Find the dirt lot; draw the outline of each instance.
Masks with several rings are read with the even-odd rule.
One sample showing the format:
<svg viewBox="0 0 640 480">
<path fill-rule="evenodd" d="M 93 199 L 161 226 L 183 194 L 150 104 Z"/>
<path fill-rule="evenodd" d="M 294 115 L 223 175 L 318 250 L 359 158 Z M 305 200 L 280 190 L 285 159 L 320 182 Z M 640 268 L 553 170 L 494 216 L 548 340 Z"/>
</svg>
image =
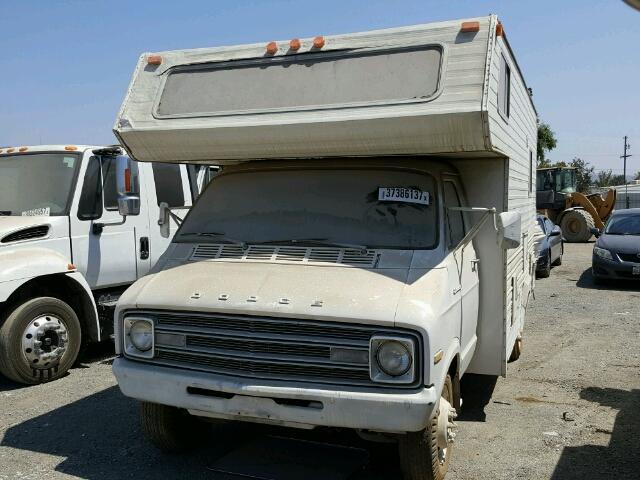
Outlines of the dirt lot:
<svg viewBox="0 0 640 480">
<path fill-rule="evenodd" d="M 495 381 L 468 377 L 464 386 L 464 406 L 453 460 L 447 479 L 605 479 L 640 478 L 640 286 L 614 285 L 603 287 L 593 285 L 589 269 L 592 245 L 568 245 L 563 265 L 554 269 L 550 278 L 538 281 L 535 302 L 530 306 L 525 335 L 525 349 L 520 361 L 510 365 L 508 378 Z M 211 441 L 195 452 L 179 456 L 162 456 L 141 439 L 137 403 L 121 396 L 110 372 L 109 344 L 91 349 L 82 365 L 65 378 L 50 385 L 22 388 L 0 378 L 0 479 L 82 478 L 99 480 L 120 478 L 151 479 L 159 478 L 224 479 L 254 478 L 288 480 L 398 478 L 397 457 L 388 445 L 370 445 L 329 432 L 305 432 L 237 425 L 214 431 Z"/>
</svg>

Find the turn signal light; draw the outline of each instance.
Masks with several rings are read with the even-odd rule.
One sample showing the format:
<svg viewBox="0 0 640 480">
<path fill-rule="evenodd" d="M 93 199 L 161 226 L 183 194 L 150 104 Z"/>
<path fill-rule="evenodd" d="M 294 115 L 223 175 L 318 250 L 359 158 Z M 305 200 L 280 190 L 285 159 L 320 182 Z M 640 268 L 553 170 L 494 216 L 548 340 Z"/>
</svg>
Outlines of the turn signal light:
<svg viewBox="0 0 640 480">
<path fill-rule="evenodd" d="M 465 33 L 474 32 L 478 32 L 480 29 L 480 25 L 478 21 L 475 21 L 471 22 L 463 22 L 461 26 L 460 32 Z"/>
<path fill-rule="evenodd" d="M 270 55 L 274 55 L 278 50 L 278 46 L 277 46 L 276 42 L 272 41 L 273 42 L 269 42 L 266 46 L 266 53 Z"/>
<path fill-rule="evenodd" d="M 78 149 L 77 146 L 72 145 L 68 145 L 63 148 L 67 151 L 74 151 Z"/>
<path fill-rule="evenodd" d="M 124 173 L 125 179 L 125 187 L 126 193 L 128 193 L 132 192 L 131 175 L 131 169 L 127 168 Z"/>
<path fill-rule="evenodd" d="M 161 65 L 163 60 L 161 55 L 149 55 L 147 58 L 147 63 L 150 65 Z"/>
<path fill-rule="evenodd" d="M 325 40 L 323 36 L 316 36 L 313 41 L 313 47 L 317 49 L 320 49 L 324 47 L 325 45 Z"/>
<path fill-rule="evenodd" d="M 76 269 L 76 266 L 73 264 L 69 263 L 67 266 L 67 270 L 71 271 Z"/>
<path fill-rule="evenodd" d="M 504 28 L 501 22 L 497 22 L 499 23 L 496 26 L 496 36 L 500 37 L 504 36 Z"/>
<path fill-rule="evenodd" d="M 298 51 L 301 47 L 301 43 L 299 39 L 296 38 L 291 40 L 289 46 L 290 50 L 294 51 Z"/>
</svg>

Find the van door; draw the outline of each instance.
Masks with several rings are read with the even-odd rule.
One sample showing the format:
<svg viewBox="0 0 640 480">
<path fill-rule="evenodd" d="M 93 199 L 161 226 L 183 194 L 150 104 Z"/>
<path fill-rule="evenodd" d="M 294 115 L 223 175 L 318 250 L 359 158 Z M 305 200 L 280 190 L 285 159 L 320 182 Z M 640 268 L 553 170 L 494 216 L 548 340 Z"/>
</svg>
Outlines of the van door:
<svg viewBox="0 0 640 480">
<path fill-rule="evenodd" d="M 150 169 L 146 168 L 147 178 L 147 188 L 149 192 L 147 199 L 148 208 L 150 217 L 150 263 L 152 267 L 168 247 L 175 233 L 180 226 L 173 215 L 169 215 L 169 236 L 163 236 L 161 227 L 158 223 L 160 215 L 160 203 L 167 203 L 173 214 L 183 220 L 192 205 L 192 192 L 186 165 L 167 163 L 152 163 Z"/>
<path fill-rule="evenodd" d="M 449 251 L 453 253 L 453 258 L 457 272 L 459 284 L 457 291 L 461 304 L 461 318 L 460 337 L 462 364 L 464 370 L 472 358 L 477 337 L 476 332 L 478 314 L 479 292 L 478 260 L 472 242 L 461 248 L 457 248 L 471 226 L 465 213 L 458 211 L 452 211 L 446 210 L 446 235 Z M 461 188 L 456 177 L 448 176 L 443 179 L 444 203 L 445 207 L 455 207 L 466 206 Z"/>
<path fill-rule="evenodd" d="M 84 275 L 92 289 L 96 289 L 131 284 L 140 276 L 139 267 L 139 256 L 144 264 L 149 262 L 140 246 L 144 246 L 149 236 L 148 210 L 142 201 L 140 215 L 127 217 L 124 222 L 118 211 L 115 164 L 115 157 L 90 155 L 85 162 L 84 169 L 79 173 L 82 180 L 78 185 L 80 192 L 75 201 L 70 220 L 71 240 L 74 264 Z M 141 196 L 143 187 L 141 183 Z"/>
</svg>

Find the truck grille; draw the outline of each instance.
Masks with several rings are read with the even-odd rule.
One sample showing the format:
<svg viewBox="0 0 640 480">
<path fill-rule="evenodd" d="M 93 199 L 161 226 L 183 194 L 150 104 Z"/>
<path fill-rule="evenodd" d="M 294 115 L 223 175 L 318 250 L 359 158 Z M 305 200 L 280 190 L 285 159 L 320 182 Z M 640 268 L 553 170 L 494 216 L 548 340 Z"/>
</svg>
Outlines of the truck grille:
<svg viewBox="0 0 640 480">
<path fill-rule="evenodd" d="M 417 372 L 415 384 L 401 386 L 376 383 L 369 379 L 369 338 L 375 334 L 393 334 L 413 337 L 416 344 L 416 356 L 420 351 L 420 339 L 415 333 L 392 328 L 284 318 L 187 312 L 129 311 L 126 315 L 142 316 L 154 319 L 156 340 L 153 359 L 143 361 L 168 366 L 237 377 L 335 385 L 372 386 L 379 388 L 412 388 L 418 385 L 421 373 Z M 346 350 L 351 356 L 352 363 L 336 360 L 331 356 L 334 349 Z M 178 342 L 166 342 L 167 334 Z M 415 365 L 421 365 L 420 359 L 414 358 Z"/>
</svg>

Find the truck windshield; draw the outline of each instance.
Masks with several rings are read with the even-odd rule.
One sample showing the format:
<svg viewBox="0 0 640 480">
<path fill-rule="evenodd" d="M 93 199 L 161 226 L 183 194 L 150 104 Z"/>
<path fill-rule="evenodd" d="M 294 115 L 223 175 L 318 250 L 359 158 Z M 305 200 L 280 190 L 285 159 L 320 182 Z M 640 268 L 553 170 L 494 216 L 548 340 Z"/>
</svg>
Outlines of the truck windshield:
<svg viewBox="0 0 640 480">
<path fill-rule="evenodd" d="M 58 216 L 67 214 L 73 185 L 80 162 L 80 158 L 78 154 L 56 153 L 39 153 L 37 154 L 24 154 L 0 157 L 0 214 L 17 216 L 32 215 Z"/>
<path fill-rule="evenodd" d="M 218 242 L 268 243 L 278 244 L 303 243 L 341 246 L 360 245 L 370 248 L 415 249 L 435 249 L 438 237 L 435 181 L 430 175 L 421 172 L 390 169 L 315 169 L 246 171 L 220 174 L 204 192 L 186 219 L 176 238 L 177 242 Z"/>
<path fill-rule="evenodd" d="M 563 193 L 571 193 L 575 192 L 576 183 L 575 176 L 575 170 L 560 170 L 556 172 L 556 191 Z"/>
</svg>

